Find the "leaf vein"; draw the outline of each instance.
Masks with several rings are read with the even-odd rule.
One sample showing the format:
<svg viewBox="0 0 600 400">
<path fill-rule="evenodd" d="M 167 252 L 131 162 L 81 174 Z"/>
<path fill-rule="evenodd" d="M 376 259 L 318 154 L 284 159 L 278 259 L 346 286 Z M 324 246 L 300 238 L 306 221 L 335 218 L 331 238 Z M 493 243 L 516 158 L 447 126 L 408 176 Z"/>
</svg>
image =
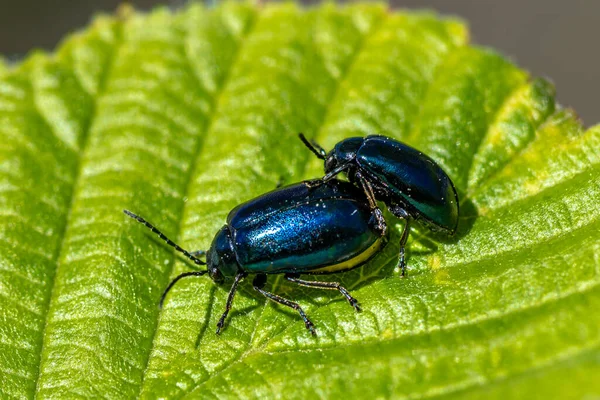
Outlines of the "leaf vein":
<svg viewBox="0 0 600 400">
<path fill-rule="evenodd" d="M 85 154 L 89 140 L 89 133 L 95 119 L 98 99 L 104 90 L 109 75 L 115 60 L 118 50 L 123 42 L 120 33 L 111 47 L 109 55 L 106 62 L 106 72 L 102 74 L 98 87 L 98 92 L 93 103 L 91 114 L 83 131 L 81 142 L 82 144 L 75 165 L 75 179 L 71 186 L 71 190 L 69 194 L 68 208 L 64 220 L 64 222 L 60 236 L 62 238 L 57 250 L 51 259 L 57 264 L 53 272 L 49 278 L 51 289 L 44 310 L 45 317 L 40 337 L 41 345 L 38 360 L 38 371 L 35 379 L 36 397 L 40 390 L 40 377 L 42 373 L 41 355 L 43 354 L 46 345 L 45 341 L 50 315 L 50 309 L 52 301 L 55 295 L 56 283 L 56 277 L 60 264 L 60 260 L 66 249 L 66 234 L 72 219 L 72 212 L 76 194 L 79 183 L 83 175 L 81 169 L 81 161 Z M 43 118 L 42 114 L 38 111 L 39 115 Z M 119 24 L 119 30 L 123 27 Z M 57 138 L 60 136 L 55 134 Z"/>
<path fill-rule="evenodd" d="M 496 169 L 477 184 L 477 187 L 473 188 L 469 187 L 467 190 L 468 197 L 472 197 L 478 192 L 478 188 L 482 188 L 495 177 L 508 167 L 513 160 L 516 159 L 527 149 L 528 145 L 536 140 L 537 135 L 535 134 L 526 141 L 520 144 L 520 146 L 509 159 L 504 162 L 501 168 Z M 501 116 L 505 113 L 509 111 L 509 106 L 513 97 L 520 95 L 522 90 L 530 85 L 533 82 L 529 81 L 528 82 L 514 89 L 512 93 L 505 101 L 499 109 L 481 140 L 476 151 L 473 156 L 473 160 L 475 159 L 481 150 L 481 148 L 494 127 L 499 121 Z M 550 112 L 545 115 L 542 119 L 536 122 L 534 128 L 536 133 L 554 114 Z M 469 176 L 466 182 L 470 182 L 471 177 L 474 173 L 473 162 L 469 168 Z"/>
</svg>

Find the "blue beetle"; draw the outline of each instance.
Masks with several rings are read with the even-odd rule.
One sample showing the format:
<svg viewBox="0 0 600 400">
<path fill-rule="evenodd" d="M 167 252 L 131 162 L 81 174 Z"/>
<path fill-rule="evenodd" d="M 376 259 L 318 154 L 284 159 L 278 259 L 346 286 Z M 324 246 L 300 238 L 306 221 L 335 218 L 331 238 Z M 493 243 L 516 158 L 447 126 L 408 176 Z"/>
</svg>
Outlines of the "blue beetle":
<svg viewBox="0 0 600 400">
<path fill-rule="evenodd" d="M 325 182 L 344 172 L 350 181 L 363 189 L 381 228 L 386 226 L 381 210 L 377 207 L 376 200 L 384 202 L 393 215 L 406 221 L 400 240 L 400 251 L 398 263 L 404 277 L 406 268 L 405 259 L 405 247 L 409 232 L 411 219 L 419 220 L 433 230 L 444 231 L 450 235 L 454 234 L 458 224 L 459 206 L 457 192 L 450 178 L 435 161 L 421 152 L 403 143 L 381 135 L 348 138 L 341 141 L 328 153 L 314 141 L 308 141 L 301 132 L 299 138 L 316 156 L 324 161 L 325 175 L 321 180 Z"/>
<path fill-rule="evenodd" d="M 336 282 L 323 282 L 299 279 L 301 274 L 325 274 L 346 271 L 359 266 L 371 259 L 387 242 L 384 229 L 382 230 L 363 192 L 350 183 L 333 179 L 326 182 L 315 181 L 299 183 L 275 190 L 241 204 L 229 213 L 226 224 L 216 234 L 208 251 L 189 252 L 172 241 L 146 220 L 124 209 L 126 214 L 147 226 L 168 244 L 198 265 L 207 265 L 207 270 L 186 272 L 174 278 L 164 291 L 160 303 L 161 308 L 166 295 L 176 282 L 185 277 L 208 274 L 215 283 L 221 283 L 227 278 L 233 278 L 233 284 L 229 292 L 225 310 L 218 322 L 216 333 L 220 333 L 230 309 L 240 281 L 250 274 L 254 274 L 253 286 L 256 291 L 273 301 L 295 309 L 303 319 L 307 329 L 314 335 L 315 327 L 298 304 L 282 297 L 264 290 L 268 274 L 284 274 L 285 279 L 300 285 L 317 288 L 338 290 L 356 310 L 360 310 L 358 303 L 343 286 Z M 206 253 L 206 263 L 196 257 Z"/>
</svg>

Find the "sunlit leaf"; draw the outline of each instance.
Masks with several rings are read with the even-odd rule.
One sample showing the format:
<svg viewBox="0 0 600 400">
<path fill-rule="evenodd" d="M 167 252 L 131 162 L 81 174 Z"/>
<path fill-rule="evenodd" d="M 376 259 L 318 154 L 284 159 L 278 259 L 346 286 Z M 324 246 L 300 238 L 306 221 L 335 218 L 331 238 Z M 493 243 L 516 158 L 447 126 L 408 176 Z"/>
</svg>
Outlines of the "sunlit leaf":
<svg viewBox="0 0 600 400">
<path fill-rule="evenodd" d="M 202 398 L 206 397 L 355 398 L 582 398 L 600 393 L 600 273 L 600 128 L 583 129 L 573 112 L 556 106 L 552 84 L 532 77 L 495 52 L 470 45 L 463 23 L 426 13 L 396 12 L 378 4 L 326 5 L 305 9 L 294 4 L 223 4 L 210 9 L 195 4 L 176 11 L 161 9 L 142 15 L 126 9 L 115 17 L 99 17 L 85 31 L 68 37 L 54 54 L 34 54 L 9 70 L 0 62 L 0 397 L 38 398 Z M 357 315 L 338 294 L 294 287 L 271 275 L 268 289 L 300 302 L 317 326 L 318 336 L 312 338 L 297 315 L 263 299 L 245 281 L 221 337 L 213 334 L 229 289 L 204 278 L 184 280 L 170 292 L 162 311 L 156 306 L 171 277 L 193 268 L 156 237 L 122 213 L 124 207 L 141 214 L 190 250 L 206 249 L 233 206 L 274 188 L 281 178 L 287 183 L 322 176 L 324 167 L 295 136 L 302 131 L 328 149 L 345 136 L 383 134 L 403 140 L 433 157 L 451 176 L 461 197 L 461 220 L 456 238 L 444 238 L 417 227 L 409 241 L 409 277 L 403 280 L 395 269 L 401 221 L 391 219 L 392 241 L 370 264 L 348 273 L 322 278 L 342 281 L 360 301 L 364 311 Z"/>
</svg>

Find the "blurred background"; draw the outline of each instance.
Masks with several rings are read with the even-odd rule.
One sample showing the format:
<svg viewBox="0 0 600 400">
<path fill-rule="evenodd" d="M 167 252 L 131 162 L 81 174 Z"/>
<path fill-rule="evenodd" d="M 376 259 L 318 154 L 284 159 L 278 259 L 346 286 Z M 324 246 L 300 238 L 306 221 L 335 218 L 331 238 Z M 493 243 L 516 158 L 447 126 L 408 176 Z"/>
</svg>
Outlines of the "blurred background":
<svg viewBox="0 0 600 400">
<path fill-rule="evenodd" d="M 558 101 L 565 106 L 574 107 L 587 127 L 600 122 L 600 106 L 597 102 L 600 92 L 600 52 L 597 47 L 600 41 L 600 1 L 582 0 L 390 0 L 394 8 L 431 9 L 441 13 L 459 16 L 469 22 L 473 42 L 497 49 L 534 75 L 549 78 L 556 84 Z M 112 12 L 122 1 L 116 0 L 56 0 L 52 1 L 32 0 L 0 0 L 0 54 L 11 60 L 16 60 L 33 48 L 53 49 L 66 33 L 85 26 L 95 12 L 102 11 Z M 177 7 L 185 4 L 185 0 L 138 0 L 130 2 L 138 9 L 147 10 L 158 4 L 167 4 Z"/>
</svg>

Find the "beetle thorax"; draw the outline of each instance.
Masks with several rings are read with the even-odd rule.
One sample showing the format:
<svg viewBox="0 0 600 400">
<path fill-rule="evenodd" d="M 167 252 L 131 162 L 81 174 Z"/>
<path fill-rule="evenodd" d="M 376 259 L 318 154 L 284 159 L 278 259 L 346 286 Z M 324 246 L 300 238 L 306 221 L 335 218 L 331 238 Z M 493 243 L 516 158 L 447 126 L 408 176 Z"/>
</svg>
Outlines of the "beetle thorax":
<svg viewBox="0 0 600 400">
<path fill-rule="evenodd" d="M 360 137 L 355 137 L 346 139 L 338 143 L 330 152 L 327 156 L 325 163 L 325 169 L 326 173 L 330 172 L 339 166 L 350 163 L 355 159 L 358 151 L 363 143 L 364 139 Z"/>
</svg>

